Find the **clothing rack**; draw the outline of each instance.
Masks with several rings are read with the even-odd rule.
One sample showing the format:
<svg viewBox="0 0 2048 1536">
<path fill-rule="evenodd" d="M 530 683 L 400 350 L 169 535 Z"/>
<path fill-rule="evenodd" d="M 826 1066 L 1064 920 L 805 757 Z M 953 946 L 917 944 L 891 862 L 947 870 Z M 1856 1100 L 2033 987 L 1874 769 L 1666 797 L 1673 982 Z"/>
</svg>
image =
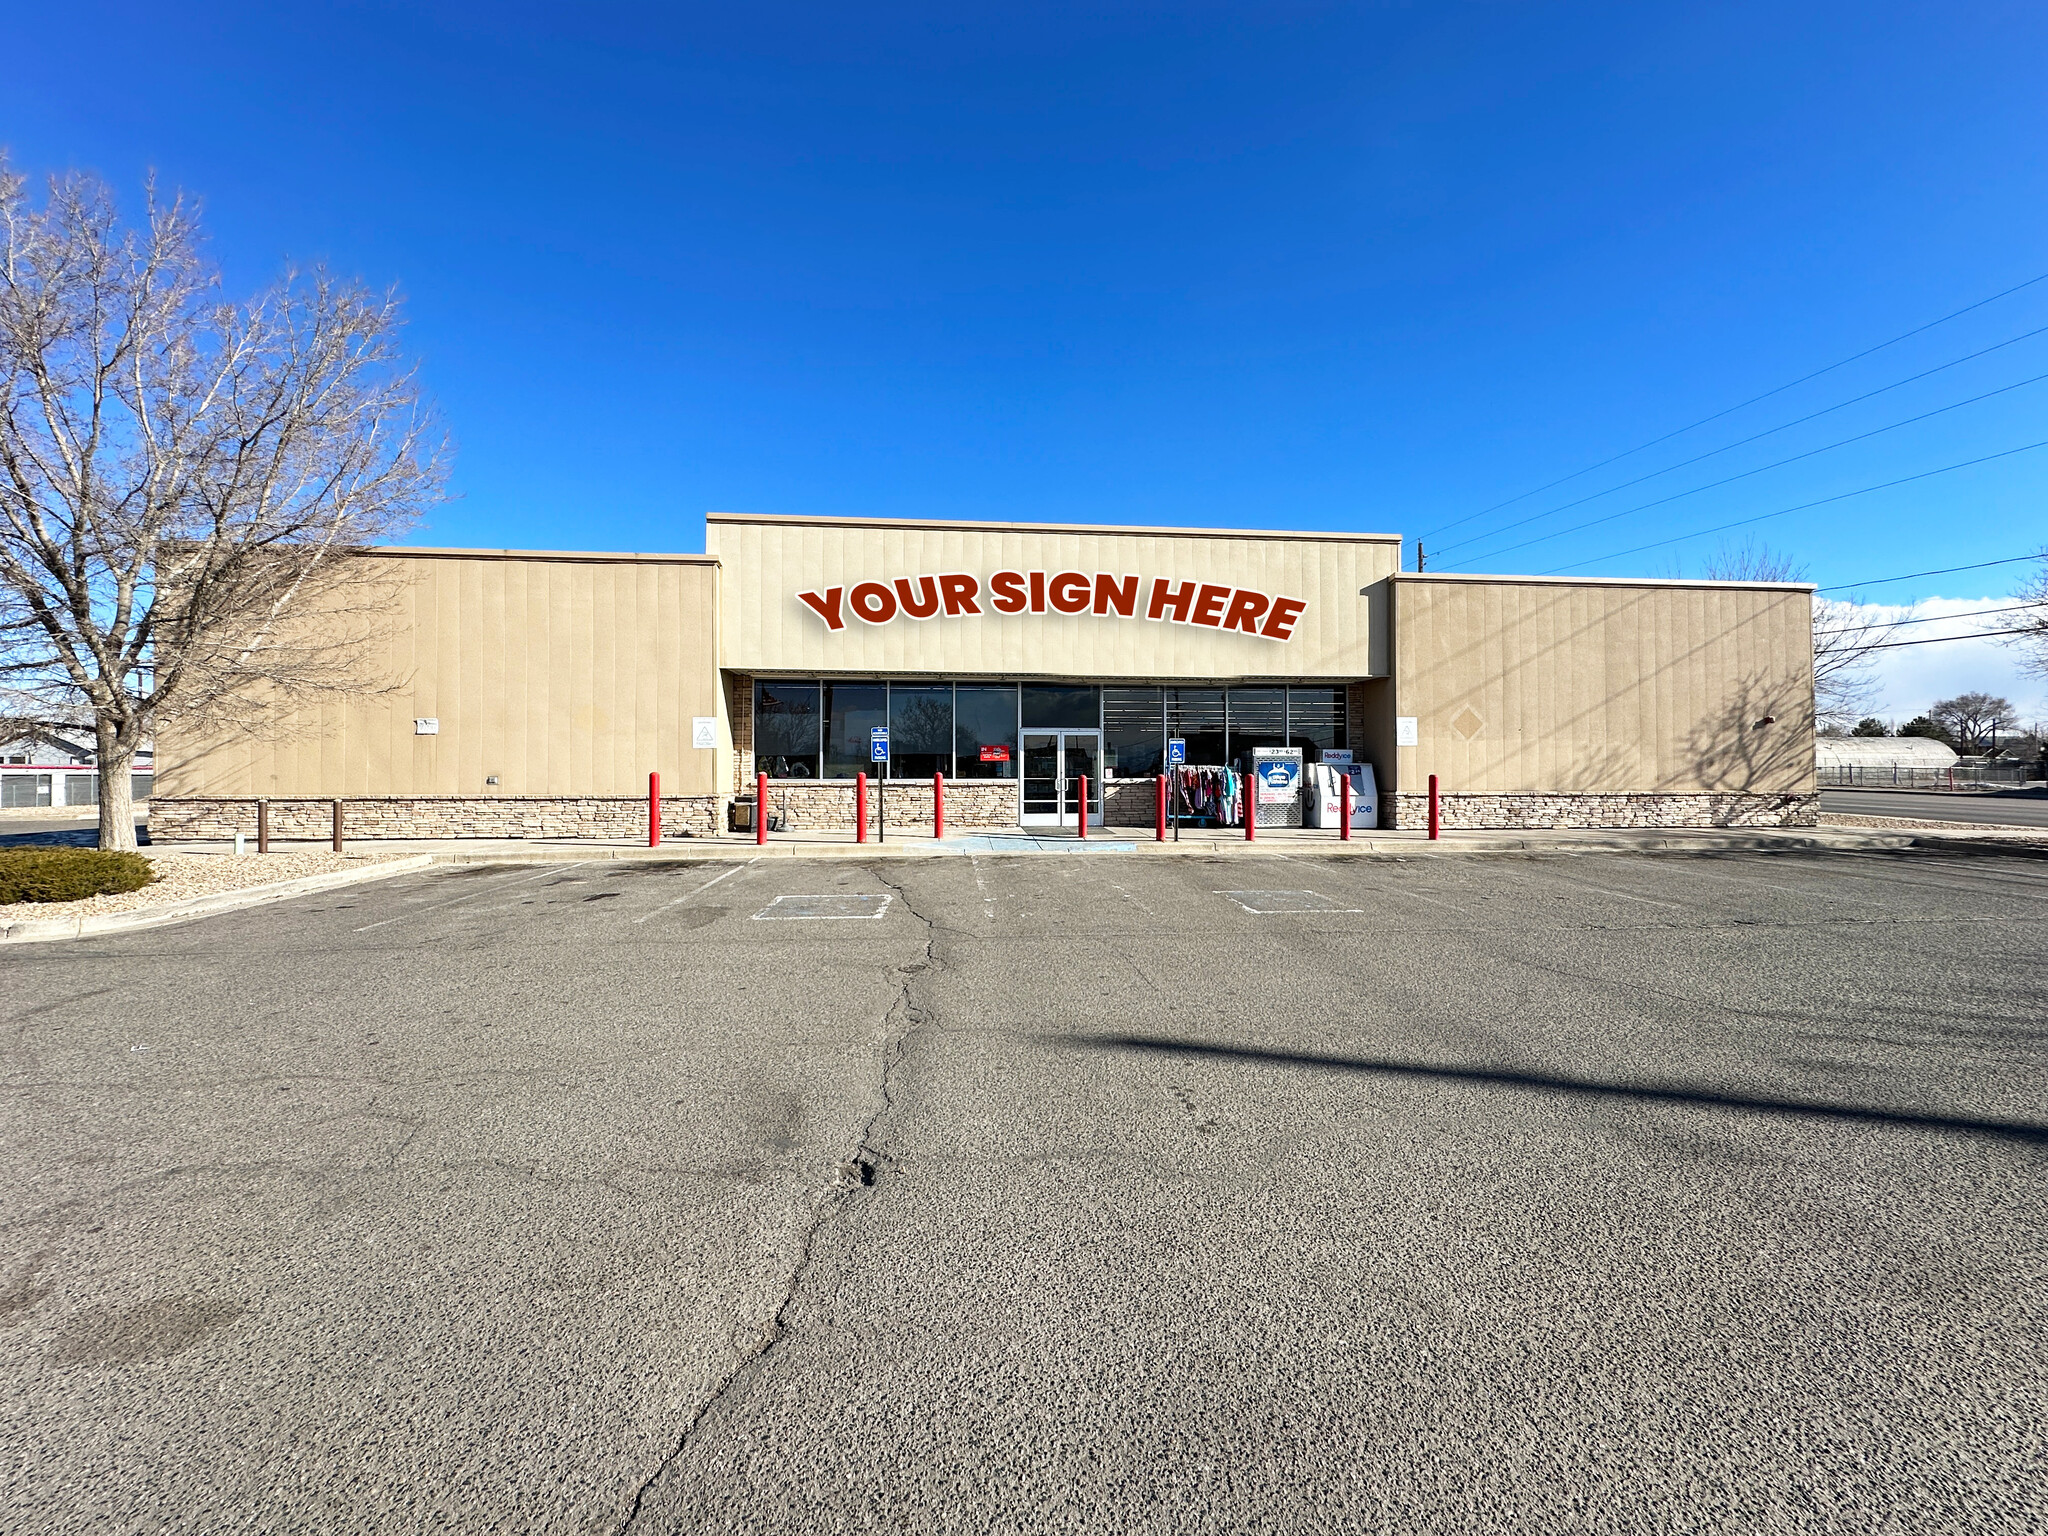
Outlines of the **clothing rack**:
<svg viewBox="0 0 2048 1536">
<path fill-rule="evenodd" d="M 1241 826 L 1244 776 L 1224 765 L 1187 765 L 1167 768 L 1170 800 L 1182 820 L 1221 826 Z"/>
</svg>

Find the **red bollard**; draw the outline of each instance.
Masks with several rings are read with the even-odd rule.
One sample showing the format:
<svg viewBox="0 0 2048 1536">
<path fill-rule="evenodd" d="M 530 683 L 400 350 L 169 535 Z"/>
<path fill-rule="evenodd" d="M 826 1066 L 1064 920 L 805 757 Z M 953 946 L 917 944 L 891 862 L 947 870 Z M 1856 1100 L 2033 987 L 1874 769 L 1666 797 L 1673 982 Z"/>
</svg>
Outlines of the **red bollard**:
<svg viewBox="0 0 2048 1536">
<path fill-rule="evenodd" d="M 867 776 L 864 772 L 857 774 L 855 794 L 856 842 L 863 843 L 867 842 Z"/>
<path fill-rule="evenodd" d="M 1348 771 L 1340 776 L 1340 840 L 1350 840 L 1352 819 L 1351 782 Z"/>
<path fill-rule="evenodd" d="M 934 840 L 944 839 L 944 783 L 942 774 L 934 773 Z"/>
<path fill-rule="evenodd" d="M 1157 775 L 1156 786 L 1156 841 L 1166 842 L 1168 818 L 1168 784 L 1167 775 Z"/>
<path fill-rule="evenodd" d="M 1241 778 L 1243 789 L 1243 803 L 1245 834 L 1245 839 L 1248 843 L 1255 841 L 1256 801 L 1253 776 L 1246 775 Z"/>
<path fill-rule="evenodd" d="M 1440 808 L 1438 776 L 1432 773 L 1428 778 L 1428 840 L 1438 840 L 1440 836 Z"/>
<path fill-rule="evenodd" d="M 1078 780 L 1078 835 L 1083 839 L 1087 838 L 1088 815 L 1088 780 L 1086 775 L 1079 775 Z"/>
<path fill-rule="evenodd" d="M 660 777 L 658 771 L 652 771 L 649 776 L 648 844 L 650 848 L 659 846 L 661 839 Z"/>
<path fill-rule="evenodd" d="M 757 777 L 756 814 L 756 844 L 765 844 L 767 840 L 768 785 L 768 775 L 760 772 Z"/>
</svg>

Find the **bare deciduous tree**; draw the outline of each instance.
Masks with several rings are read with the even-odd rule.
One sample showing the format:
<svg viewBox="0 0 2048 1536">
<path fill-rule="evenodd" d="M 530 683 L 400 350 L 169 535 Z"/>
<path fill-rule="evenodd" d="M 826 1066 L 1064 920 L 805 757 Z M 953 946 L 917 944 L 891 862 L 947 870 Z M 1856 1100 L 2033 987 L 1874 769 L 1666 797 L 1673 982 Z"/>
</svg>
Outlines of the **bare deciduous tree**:
<svg viewBox="0 0 2048 1536">
<path fill-rule="evenodd" d="M 1817 728 L 1843 730 L 1854 724 L 1876 694 L 1876 651 L 1897 634 L 1897 619 L 1873 619 L 1868 605 L 1816 596 L 1813 603 L 1815 713 Z M 1738 547 L 1723 547 L 1706 562 L 1706 579 L 1771 582 L 1797 582 L 1805 579 L 1805 567 L 1762 544 L 1747 542 Z"/>
<path fill-rule="evenodd" d="M 245 304 L 223 299 L 216 271 L 203 259 L 195 209 L 151 195 L 140 227 L 123 226 L 105 183 L 77 174 L 51 180 L 41 207 L 30 203 L 24 178 L 0 161 L 0 684 L 51 719 L 91 714 L 99 762 L 101 847 L 135 846 L 129 769 L 139 746 L 171 723 L 225 731 L 261 729 L 313 695 L 358 690 L 383 605 L 362 586 L 373 562 L 347 559 L 351 550 L 388 538 L 442 496 L 445 445 L 398 345 L 399 301 L 321 272 L 290 273 Z"/>
<path fill-rule="evenodd" d="M 2007 699 L 1977 691 L 1938 701 L 1929 708 L 1928 717 L 1947 731 L 1959 752 L 1975 755 L 1987 751 L 1995 741 L 1999 729 L 2010 735 L 2018 733 L 2013 707 Z"/>
<path fill-rule="evenodd" d="M 2014 595 L 2029 607 L 2001 617 L 2001 626 L 2006 633 L 2006 643 L 2020 651 L 2022 668 L 2034 675 L 2048 679 L 2048 549 L 2042 549 L 2038 556 L 2039 563 L 2032 574 L 2023 580 Z"/>
</svg>

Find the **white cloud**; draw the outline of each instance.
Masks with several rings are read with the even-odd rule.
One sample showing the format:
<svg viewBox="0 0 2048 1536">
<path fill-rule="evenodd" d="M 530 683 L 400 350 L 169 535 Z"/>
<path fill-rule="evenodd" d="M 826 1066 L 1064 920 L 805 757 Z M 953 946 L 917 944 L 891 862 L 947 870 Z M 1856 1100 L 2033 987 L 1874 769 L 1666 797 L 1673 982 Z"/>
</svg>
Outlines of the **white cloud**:
<svg viewBox="0 0 2048 1536">
<path fill-rule="evenodd" d="M 2020 653 L 1991 639 L 1960 639 L 1947 643 L 1915 645 L 1875 652 L 1877 693 L 1869 713 L 1899 724 L 1926 711 L 1934 701 L 1973 690 L 2011 699 L 2022 721 L 2048 720 L 2048 684 L 2023 672 Z M 1908 607 L 1869 604 L 1856 606 L 1862 623 L 1908 618 L 1937 620 L 1909 625 L 1891 638 L 1899 641 L 1982 634 L 2000 621 L 1980 616 L 1988 610 L 2011 607 L 2012 596 L 1976 598 L 1926 598 Z"/>
</svg>

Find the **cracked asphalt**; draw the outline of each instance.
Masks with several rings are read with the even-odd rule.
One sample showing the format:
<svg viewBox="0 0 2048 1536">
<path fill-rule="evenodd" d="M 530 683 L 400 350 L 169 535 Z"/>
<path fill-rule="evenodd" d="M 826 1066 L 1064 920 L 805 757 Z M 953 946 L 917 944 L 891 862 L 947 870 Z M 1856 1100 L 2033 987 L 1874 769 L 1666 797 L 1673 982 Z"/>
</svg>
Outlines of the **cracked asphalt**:
<svg viewBox="0 0 2048 1536">
<path fill-rule="evenodd" d="M 40 1532 L 742 1531 L 2037 1532 L 2048 1527 L 2048 861 L 2007 854 L 1805 854 L 1380 860 L 1269 856 L 554 865 L 444 869 L 151 932 L 0 953 L 5 1210 L 0 1215 L 0 1524 Z"/>
</svg>

